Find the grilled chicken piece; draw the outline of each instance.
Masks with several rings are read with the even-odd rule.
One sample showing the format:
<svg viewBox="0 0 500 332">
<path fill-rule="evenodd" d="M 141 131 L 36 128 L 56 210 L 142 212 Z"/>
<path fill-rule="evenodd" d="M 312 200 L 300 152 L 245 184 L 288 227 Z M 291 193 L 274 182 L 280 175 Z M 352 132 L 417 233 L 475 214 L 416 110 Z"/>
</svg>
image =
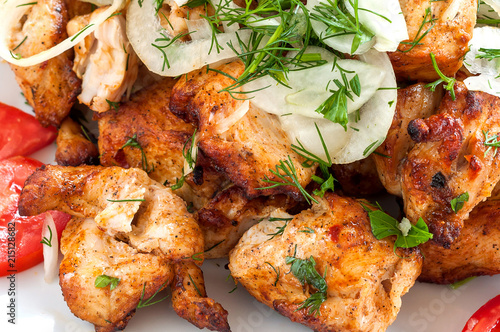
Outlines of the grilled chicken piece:
<svg viewBox="0 0 500 332">
<path fill-rule="evenodd" d="M 450 249 L 446 249 L 432 242 L 428 242 L 420 246 L 425 259 L 419 280 L 436 283 L 453 283 L 472 276 L 500 274 L 500 201 L 493 201 L 487 200 L 474 208 L 470 214 L 469 218 L 465 223 L 458 238 L 451 245 Z"/>
<path fill-rule="evenodd" d="M 65 0 L 67 7 L 68 13 L 68 17 L 70 20 L 75 17 L 78 16 L 85 15 L 91 13 L 93 9 L 93 5 L 91 3 L 78 0 Z"/>
<path fill-rule="evenodd" d="M 46 165 L 36 171 L 26 182 L 20 197 L 19 210 L 21 215 L 35 215 L 48 210 L 60 210 L 77 217 L 94 218 L 99 227 L 112 236 L 116 235 L 129 241 L 131 245 L 141 252 L 161 252 L 165 259 L 178 260 L 203 251 L 203 237 L 198 225 L 186 208 L 185 203 L 170 190 L 150 179 L 145 172 L 139 169 L 124 169 L 117 167 L 84 166 L 76 167 L 67 167 Z"/>
<path fill-rule="evenodd" d="M 434 92 L 427 88 L 421 83 L 398 90 L 397 105 L 393 120 L 385 141 L 376 151 L 379 154 L 373 154 L 373 156 L 381 182 L 389 193 L 398 196 L 402 196 L 401 185 L 401 168 L 406 158 L 408 152 L 416 144 L 411 139 L 407 129 L 410 121 L 419 118 L 426 118 L 435 113 L 441 100 L 443 90 L 441 86 Z"/>
<path fill-rule="evenodd" d="M 392 63 L 397 77 L 402 80 L 433 81 L 439 79 L 430 57 L 431 52 L 435 55 L 438 67 L 446 76 L 454 76 L 462 65 L 462 61 L 469 48 L 468 44 L 471 39 L 476 20 L 477 8 L 477 0 L 440 1 L 416 0 L 399 0 L 407 24 L 410 40 L 400 44 L 397 52 L 388 53 Z"/>
<path fill-rule="evenodd" d="M 342 190 L 345 194 L 356 196 L 358 197 L 375 194 L 383 190 L 383 186 L 379 179 L 373 156 L 375 155 L 373 154 L 364 159 L 347 164 L 333 164 L 331 168 L 334 177 L 341 186 Z"/>
<path fill-rule="evenodd" d="M 410 152 L 402 168 L 402 187 L 406 216 L 414 223 L 421 217 L 425 220 L 434 236 L 433 241 L 447 248 L 458 237 L 464 221 L 475 206 L 488 197 L 500 178 L 500 169 L 496 166 L 500 161 L 500 154 L 494 152 L 485 145 L 486 135 L 493 135 L 500 132 L 500 98 L 483 92 L 468 91 L 461 82 L 455 84 L 456 101 L 453 101 L 449 93 L 445 95 L 437 114 L 425 119 L 416 119 L 411 121 L 408 126 L 409 135 L 416 144 Z M 469 199 L 460 210 L 454 212 L 450 201 L 467 192 Z"/>
<path fill-rule="evenodd" d="M 140 253 L 125 243 L 118 241 L 99 229 L 92 219 L 73 218 L 66 227 L 61 238 L 61 250 L 64 256 L 60 266 L 59 275 L 60 283 L 64 298 L 74 315 L 95 325 L 96 331 L 103 332 L 112 331 L 125 328 L 129 320 L 134 314 L 140 300 L 145 301 L 152 296 L 155 292 L 169 284 L 173 279 L 173 266 L 158 256 Z M 118 278 L 119 282 L 115 289 L 111 290 L 109 286 L 100 288 L 95 286 L 95 279 L 102 275 Z"/>
<path fill-rule="evenodd" d="M 26 67 L 10 65 L 27 100 L 34 109 L 38 121 L 44 126 L 54 125 L 58 126 L 69 113 L 71 108 L 80 92 L 81 83 L 72 70 L 73 62 L 73 51 L 68 51 L 56 57 L 37 65 Z M 23 57 L 34 55 L 49 49 L 67 38 L 66 27 L 68 16 L 65 0 L 40 0 L 30 9 L 23 24 L 14 30 L 12 44 L 17 49 L 13 52 Z"/>
<path fill-rule="evenodd" d="M 98 164 L 99 158 L 99 153 L 96 147 L 85 135 L 80 125 L 69 117 L 67 117 L 62 123 L 59 129 L 57 139 L 56 161 L 58 165 L 68 166 L 91 165 Z"/>
<path fill-rule="evenodd" d="M 126 170 L 118 167 L 112 167 L 106 168 L 98 166 L 65 167 L 61 166 L 44 165 L 35 172 L 25 183 L 19 202 L 19 211 L 21 215 L 36 215 L 49 210 L 59 210 L 80 218 L 95 218 L 98 226 L 112 236 L 118 233 L 127 233 L 132 231 L 132 221 L 141 204 L 151 180 L 148 177 L 146 173 L 138 169 L 130 169 Z M 109 200 L 129 200 L 124 202 L 114 202 Z"/>
<path fill-rule="evenodd" d="M 230 262 L 229 267 L 234 278 L 244 286 L 255 298 L 293 320 L 299 322 L 317 331 L 384 331 L 395 319 L 401 304 L 401 297 L 414 283 L 421 270 L 422 258 L 417 248 L 413 251 L 397 249 L 398 256 L 393 251 L 394 239 L 377 240 L 372 234 L 367 213 L 359 203 L 353 199 L 341 197 L 333 193 L 326 193 L 324 198 L 317 197 L 319 203 L 295 216 L 285 227 L 283 233 L 272 238 L 269 234 L 275 233 L 277 227 L 286 225 L 283 221 L 264 221 L 250 228 L 230 254 Z M 314 268 L 322 276 L 326 275 L 326 301 L 321 304 L 319 316 L 311 314 L 309 308 L 300 308 L 302 303 L 314 293 L 314 287 L 308 284 L 303 285 L 290 269 L 291 265 L 287 263 L 287 257 L 308 260 L 313 257 L 316 264 Z"/>
<path fill-rule="evenodd" d="M 123 103 L 117 111 L 112 110 L 97 115 L 100 135 L 98 143 L 101 154 L 101 164 L 107 166 L 118 165 L 125 168 L 134 167 L 146 169 L 152 179 L 170 186 L 174 185 L 182 177 L 184 164 L 183 149 L 189 150 L 191 138 L 194 132 L 194 127 L 173 115 L 168 108 L 171 90 L 175 81 L 167 78 L 133 95 L 130 101 Z M 193 205 L 195 209 L 199 209 L 203 206 L 220 190 L 229 183 L 224 174 L 217 172 L 209 159 L 205 158 L 204 153 L 199 153 L 195 170 L 186 177 L 185 184 L 179 189 L 174 192 Z"/>
<path fill-rule="evenodd" d="M 109 18 L 92 33 L 75 46 L 75 60 L 73 69 L 78 77 L 82 79 L 82 92 L 78 97 L 79 101 L 97 112 L 104 112 L 115 107 L 115 103 L 119 103 L 125 93 L 125 98 L 129 97 L 138 73 L 138 59 L 126 36 L 125 27 L 125 18 L 121 15 L 116 15 Z M 88 25 L 93 16 L 97 15 L 108 8 L 102 7 L 89 14 L 73 18 L 67 25 L 68 35 L 73 35 Z"/>
<path fill-rule="evenodd" d="M 227 319 L 228 312 L 218 303 L 212 299 L 207 297 L 204 283 L 203 272 L 196 264 L 192 262 L 185 261 L 175 264 L 175 279 L 172 285 L 172 301 L 173 307 L 177 314 L 191 323 L 201 329 L 206 328 L 213 331 L 229 332 L 230 328 Z"/>
<path fill-rule="evenodd" d="M 233 186 L 219 193 L 208 204 L 198 211 L 198 222 L 204 234 L 205 242 L 205 258 L 219 258 L 228 256 L 229 251 L 234 247 L 245 231 L 262 220 L 269 217 L 274 210 L 281 209 L 286 210 L 296 203 L 285 195 L 270 196 L 268 197 L 259 197 L 252 199 L 247 198 L 243 189 Z"/>
<path fill-rule="evenodd" d="M 285 185 L 267 189 L 259 189 L 271 185 L 263 179 L 267 176 L 271 181 L 284 182 L 271 172 L 282 162 L 289 162 L 296 170 L 298 182 L 304 187 L 309 183 L 314 172 L 315 168 L 306 168 L 301 165 L 302 159 L 291 150 L 289 140 L 286 134 L 282 129 L 277 117 L 254 108 L 250 104 L 248 112 L 241 118 L 237 119 L 236 114 L 240 113 L 248 101 L 233 98 L 230 93 L 220 91 L 235 82 L 225 75 L 212 71 L 207 71 L 205 68 L 187 75 L 185 79 L 180 79 L 174 87 L 170 102 L 170 108 L 173 113 L 185 120 L 196 125 L 199 133 L 199 148 L 212 160 L 216 167 L 226 173 L 231 181 L 245 190 L 246 194 L 250 197 L 283 193 L 290 195 L 297 199 L 302 199 L 299 189 L 295 186 Z M 232 77 L 238 77 L 244 70 L 243 62 L 235 61 L 217 68 Z"/>
</svg>

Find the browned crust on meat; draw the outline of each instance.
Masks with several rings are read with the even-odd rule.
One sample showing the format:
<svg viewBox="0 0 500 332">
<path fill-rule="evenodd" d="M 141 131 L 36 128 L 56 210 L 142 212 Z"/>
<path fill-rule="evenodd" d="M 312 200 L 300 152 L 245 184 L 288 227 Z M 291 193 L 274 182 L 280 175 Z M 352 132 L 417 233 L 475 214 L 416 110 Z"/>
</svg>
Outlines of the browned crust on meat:
<svg viewBox="0 0 500 332">
<path fill-rule="evenodd" d="M 34 109 L 38 121 L 45 126 L 53 125 L 58 126 L 69 113 L 81 89 L 81 82 L 72 70 L 73 62 L 73 51 L 69 50 L 63 54 L 37 65 L 26 67 L 11 65 L 17 80 L 28 102 Z M 16 51 L 23 57 L 26 57 L 37 54 L 54 46 L 67 38 L 66 27 L 68 16 L 66 4 L 63 0 L 40 0 L 28 14 L 27 20 L 32 24 L 26 24 L 22 34 L 28 37 Z"/>
</svg>

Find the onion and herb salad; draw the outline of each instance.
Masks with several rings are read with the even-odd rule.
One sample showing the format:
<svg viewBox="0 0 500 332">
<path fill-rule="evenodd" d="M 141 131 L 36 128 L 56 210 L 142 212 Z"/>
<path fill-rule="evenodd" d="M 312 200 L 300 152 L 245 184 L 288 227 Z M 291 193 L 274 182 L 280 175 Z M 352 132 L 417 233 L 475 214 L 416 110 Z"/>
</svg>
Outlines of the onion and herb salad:
<svg viewBox="0 0 500 332">
<path fill-rule="evenodd" d="M 292 143 L 299 143 L 323 159 L 329 154 L 333 163 L 348 163 L 364 158 L 382 143 L 392 120 L 396 104 L 396 82 L 394 73 L 386 51 L 395 51 L 401 41 L 408 39 L 406 25 L 398 0 L 381 2 L 373 0 L 323 1 L 312 0 L 304 4 L 298 0 L 240 2 L 241 7 L 231 0 L 211 1 L 207 0 L 131 1 L 128 5 L 122 0 L 89 1 L 98 6 L 109 6 L 77 33 L 49 50 L 27 58 L 21 58 L 10 41 L 11 30 L 33 3 L 21 4 L 17 1 L 9 0 L 2 4 L 2 13 L 9 13 L 0 25 L 0 55 L 10 63 L 21 66 L 28 66 L 43 62 L 71 48 L 91 33 L 108 18 L 119 13 L 126 6 L 126 33 L 134 51 L 151 72 L 164 76 L 176 77 L 208 65 L 209 69 L 216 70 L 219 63 L 238 58 L 245 64 L 245 72 L 224 89 L 235 97 L 249 99 L 253 106 L 278 116 Z M 165 23 L 161 24 L 162 15 L 160 8 L 165 5 L 190 7 L 205 6 L 206 15 L 197 19 L 186 18 L 188 33 L 174 35 Z M 316 125 L 324 137 L 325 150 Z M 245 114 L 245 110 L 237 112 L 239 117 Z M 232 124 L 239 119 L 230 119 Z"/>
</svg>

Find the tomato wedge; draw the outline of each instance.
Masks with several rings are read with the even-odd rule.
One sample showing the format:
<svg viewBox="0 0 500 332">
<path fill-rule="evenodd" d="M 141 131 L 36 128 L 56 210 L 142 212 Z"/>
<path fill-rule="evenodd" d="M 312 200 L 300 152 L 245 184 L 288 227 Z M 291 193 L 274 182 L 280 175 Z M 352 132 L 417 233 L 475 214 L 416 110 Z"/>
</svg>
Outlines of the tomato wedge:
<svg viewBox="0 0 500 332">
<path fill-rule="evenodd" d="M 27 177 L 33 173 L 42 163 L 34 159 L 23 157 L 14 157 L 0 162 L 0 276 L 18 272 L 25 270 L 43 261 L 43 251 L 41 241 L 42 228 L 45 214 L 29 217 L 23 217 L 18 214 L 17 208 L 20 192 Z M 59 237 L 67 223 L 71 217 L 63 212 L 55 211 L 49 211 L 54 219 Z"/>
<path fill-rule="evenodd" d="M 474 313 L 468 321 L 465 326 L 462 332 L 500 332 L 500 294 L 490 300 Z"/>
<path fill-rule="evenodd" d="M 0 103 L 0 121 L 2 128 L 0 132 L 0 160 L 6 159 L 18 155 L 28 155 L 44 147 L 54 141 L 58 132 L 55 127 L 51 127 L 43 128 L 33 116 L 13 107 Z"/>
</svg>

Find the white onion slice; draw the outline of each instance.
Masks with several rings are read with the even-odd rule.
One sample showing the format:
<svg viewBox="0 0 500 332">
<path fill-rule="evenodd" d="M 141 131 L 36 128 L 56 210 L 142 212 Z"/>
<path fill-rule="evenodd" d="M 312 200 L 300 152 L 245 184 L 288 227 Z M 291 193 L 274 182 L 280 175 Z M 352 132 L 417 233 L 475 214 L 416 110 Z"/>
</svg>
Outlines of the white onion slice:
<svg viewBox="0 0 500 332">
<path fill-rule="evenodd" d="M 291 88 L 279 84 L 268 75 L 243 85 L 244 90 L 248 92 L 260 90 L 258 92 L 249 94 L 253 105 L 267 112 L 279 115 L 293 113 L 313 118 L 322 119 L 324 115 L 314 111 L 331 95 L 330 89 L 338 89 L 332 80 L 336 79 L 342 82 L 340 71 L 337 66 L 333 67 L 333 62 L 305 70 L 288 72 L 288 84 Z M 336 64 L 350 73 L 345 74 L 349 81 L 357 74 L 361 85 L 361 93 L 359 97 L 353 94 L 353 100 L 347 99 L 348 114 L 357 110 L 370 99 L 381 85 L 385 72 L 377 67 L 357 60 L 345 59 L 339 59 Z"/>
<path fill-rule="evenodd" d="M 468 90 L 475 91 L 481 91 L 500 97 L 500 80 L 495 78 L 497 76 L 492 76 L 483 74 L 478 76 L 472 76 L 467 78 L 463 81 L 466 86 Z"/>
<path fill-rule="evenodd" d="M 400 42 L 409 38 L 406 23 L 398 0 L 388 0 L 384 1 L 376 0 L 358 0 L 358 17 L 361 24 L 375 35 L 371 40 L 365 43 L 361 44 L 354 54 L 362 54 L 372 47 L 381 52 L 396 51 Z M 323 42 L 329 46 L 343 53 L 351 53 L 351 47 L 354 35 L 344 35 L 323 39 Z M 325 37 L 326 25 L 313 19 L 311 24 L 315 32 L 320 36 Z M 326 3 L 326 0 L 308 0 L 306 7 L 312 12 L 314 12 L 313 8 L 321 3 Z M 347 9 L 354 15 L 354 10 L 350 3 L 346 2 Z"/>
<path fill-rule="evenodd" d="M 218 119 L 215 124 L 216 128 L 215 129 L 215 134 L 221 134 L 225 132 L 230 128 L 237 122 L 246 115 L 250 108 L 250 104 L 249 100 L 245 100 L 233 113 L 226 117 L 222 119 Z M 209 114 L 212 116 L 213 113 Z M 212 122 L 211 118 L 209 121 Z"/>
<path fill-rule="evenodd" d="M 371 50 L 359 58 L 366 62 L 384 70 L 385 74 L 382 84 L 383 90 L 378 90 L 375 94 L 360 110 L 360 120 L 356 122 L 354 113 L 350 115 L 347 132 L 341 125 L 325 119 L 315 119 L 297 115 L 280 116 L 283 128 L 289 136 L 292 142 L 300 141 L 307 150 L 326 160 L 326 156 L 314 124 L 317 124 L 321 132 L 330 155 L 335 164 L 344 164 L 356 161 L 364 158 L 383 142 L 393 118 L 396 105 L 397 91 L 395 75 L 390 61 L 386 53 L 381 53 Z"/>
<path fill-rule="evenodd" d="M 473 37 L 469 43 L 469 52 L 466 52 L 464 64 L 469 71 L 474 74 L 484 74 L 492 76 L 498 75 L 500 67 L 500 59 L 497 58 L 490 61 L 487 59 L 480 59 L 475 57 L 482 52 L 478 52 L 480 48 L 495 49 L 500 49 L 500 28 L 487 26 L 475 28 L 473 31 Z"/>
<path fill-rule="evenodd" d="M 212 34 L 212 30 L 209 22 L 205 19 L 189 20 L 185 19 L 185 22 L 188 28 L 188 30 L 192 32 L 190 36 L 193 41 L 198 40 L 208 39 L 211 38 Z"/>
<path fill-rule="evenodd" d="M 100 14 L 95 16 L 84 29 L 81 30 L 77 35 L 69 37 L 60 43 L 49 49 L 26 58 L 15 59 L 10 52 L 10 38 L 13 26 L 16 26 L 23 16 L 32 6 L 26 6 L 16 7 L 20 2 L 11 0 L 2 3 L 0 9 L 0 57 L 13 64 L 24 67 L 31 66 L 41 63 L 59 55 L 76 45 L 87 36 L 97 29 L 97 27 L 110 17 L 115 12 L 123 8 L 126 0 L 114 0 L 112 5 Z"/>
<path fill-rule="evenodd" d="M 498 0 L 483 0 L 483 2 L 490 6 L 497 14 L 500 14 L 500 1 Z"/>
<path fill-rule="evenodd" d="M 236 32 L 222 33 L 217 35 L 217 39 L 219 44 L 223 49 L 218 52 L 211 38 L 184 42 L 176 41 L 167 47 L 163 48 L 170 66 L 164 65 L 164 57 L 161 51 L 152 45 L 165 46 L 168 42 L 156 40 L 159 38 L 163 38 L 162 34 L 172 39 L 168 31 L 161 26 L 160 21 L 156 13 L 153 1 L 144 1 L 141 8 L 137 1 L 132 1 L 129 6 L 127 12 L 127 35 L 136 53 L 149 70 L 159 75 L 175 77 L 192 71 L 200 68 L 206 65 L 232 58 L 236 56 L 235 52 L 228 46 L 228 42 L 237 47 L 238 43 L 238 35 L 244 42 L 249 39 L 250 31 L 246 30 L 240 30 Z"/>
<path fill-rule="evenodd" d="M 58 264 L 59 245 L 58 240 L 58 235 L 57 230 L 52 216 L 49 212 L 45 213 L 45 217 L 42 229 L 42 240 L 45 238 L 50 240 L 51 247 L 43 243 L 44 271 L 44 278 L 45 282 L 50 283 L 58 276 L 59 269 Z M 50 234 L 52 231 L 52 236 Z"/>
<path fill-rule="evenodd" d="M 458 13 L 459 9 L 464 1 L 465 0 L 452 0 L 448 5 L 448 6 L 444 12 L 441 16 L 441 20 L 446 21 L 454 19 Z"/>
</svg>

